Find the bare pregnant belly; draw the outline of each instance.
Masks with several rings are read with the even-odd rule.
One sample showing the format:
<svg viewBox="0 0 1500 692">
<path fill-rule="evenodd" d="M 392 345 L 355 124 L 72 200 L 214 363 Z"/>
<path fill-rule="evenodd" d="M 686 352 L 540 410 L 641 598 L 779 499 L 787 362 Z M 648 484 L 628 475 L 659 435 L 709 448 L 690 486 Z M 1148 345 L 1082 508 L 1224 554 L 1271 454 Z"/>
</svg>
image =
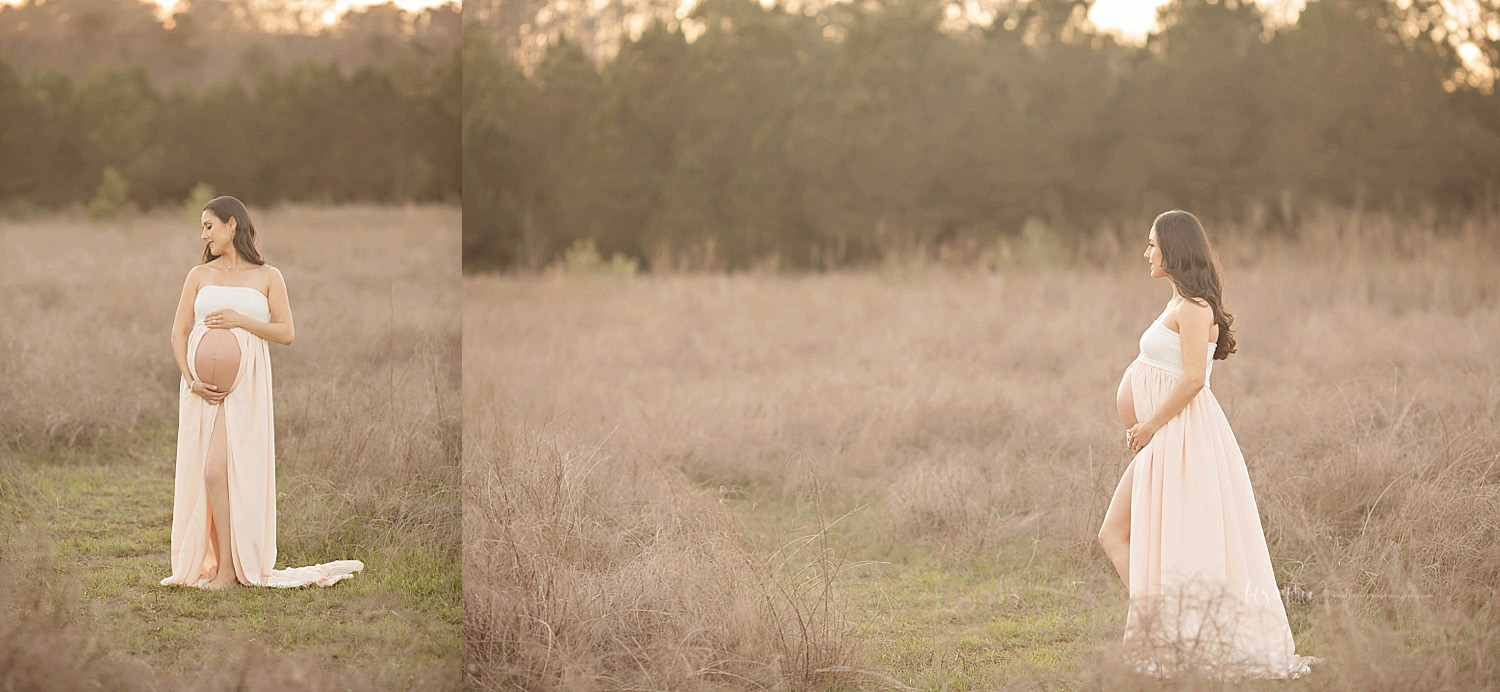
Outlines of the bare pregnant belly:
<svg viewBox="0 0 1500 692">
<path fill-rule="evenodd" d="M 1120 384 L 1117 395 L 1117 406 L 1122 424 L 1127 428 L 1135 426 L 1138 422 L 1134 408 L 1133 393 L 1131 387 L 1129 371 L 1127 371 Z"/>
<path fill-rule="evenodd" d="M 209 329 L 199 341 L 194 356 L 194 364 L 199 380 L 214 386 L 221 392 L 231 391 L 237 373 L 240 357 L 239 345 L 234 335 L 227 329 Z"/>
</svg>

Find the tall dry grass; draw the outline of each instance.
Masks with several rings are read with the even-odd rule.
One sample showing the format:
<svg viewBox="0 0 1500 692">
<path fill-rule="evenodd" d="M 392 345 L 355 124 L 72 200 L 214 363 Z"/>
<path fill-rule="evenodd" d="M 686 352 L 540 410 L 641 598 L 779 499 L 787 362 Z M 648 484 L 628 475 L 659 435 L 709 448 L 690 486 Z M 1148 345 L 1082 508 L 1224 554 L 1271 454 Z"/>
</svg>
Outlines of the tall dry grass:
<svg viewBox="0 0 1500 692">
<path fill-rule="evenodd" d="M 301 546 L 308 555 L 357 558 L 386 567 L 422 555 L 441 573 L 441 561 L 457 564 L 460 533 L 458 489 L 460 300 L 459 210 L 451 207 L 291 206 L 253 209 L 262 255 L 285 275 L 297 331 L 292 346 L 272 345 L 278 473 L 279 544 Z M 186 272 L 202 258 L 196 214 L 155 212 L 108 222 L 91 221 L 76 213 L 0 222 L 0 483 L 34 464 L 93 463 L 171 452 L 176 426 L 179 375 L 168 337 Z"/>
<path fill-rule="evenodd" d="M 551 417 L 513 416 L 509 404 L 509 382 L 515 373 L 508 311 L 485 296 L 468 295 L 465 308 L 464 575 L 464 660 L 467 680 L 482 689 L 739 689 L 747 686 L 802 689 L 847 679 L 850 647 L 845 623 L 833 607 L 830 588 L 835 571 L 843 567 L 816 532 L 787 547 L 788 554 L 767 559 L 754 553 L 739 536 L 738 522 L 713 494 L 697 491 L 679 470 L 638 459 L 619 459 L 609 452 L 613 430 L 591 440 L 578 435 L 576 425 Z M 805 570 L 789 575 L 786 565 L 799 553 L 812 555 Z"/>
<path fill-rule="evenodd" d="M 449 208 L 338 207 L 280 207 L 254 211 L 262 255 L 285 275 L 298 334 L 292 347 L 272 346 L 279 470 L 320 490 L 292 496 L 317 498 L 311 505 L 287 507 L 288 511 L 328 511 L 329 518 L 374 513 L 384 527 L 416 534 L 433 530 L 456 543 L 458 504 L 452 499 L 457 483 L 459 379 L 458 210 Z M 186 272 L 202 257 L 195 218 L 162 211 L 115 222 L 93 222 L 71 214 L 26 221 L 0 221 L 0 417 L 4 447 L 16 453 L 57 456 L 92 454 L 101 445 L 126 444 L 144 428 L 176 428 L 178 373 L 169 344 L 170 328 Z"/>
<path fill-rule="evenodd" d="M 529 593 L 494 592 L 469 598 L 469 631 L 513 623 L 516 642 L 470 649 L 470 674 L 508 680 L 529 660 L 511 652 L 529 646 L 563 662 L 537 687 L 613 687 L 591 662 L 633 650 L 631 642 L 694 631 L 699 622 L 679 613 L 733 613 L 740 590 L 712 581 L 716 546 L 732 543 L 737 526 L 716 503 L 714 491 L 765 500 L 817 497 L 839 511 L 865 502 L 891 541 L 960 544 L 971 557 L 1012 536 L 1031 536 L 1096 571 L 1101 586 L 1116 582 L 1093 538 L 1128 457 L 1112 400 L 1142 330 L 1168 299 L 1170 287 L 1147 277 L 1141 237 L 1106 231 L 1061 252 L 1067 263 L 990 273 L 907 261 L 866 273 L 798 276 L 702 275 L 640 277 L 489 276 L 466 278 L 466 590 L 490 588 L 527 569 Z M 1271 240 L 1259 228 L 1209 226 L 1227 269 L 1226 306 L 1237 315 L 1238 354 L 1216 363 L 1211 382 L 1245 453 L 1280 581 L 1319 605 L 1299 649 L 1329 658 L 1315 684 L 1331 689 L 1382 689 L 1409 683 L 1480 689 L 1500 671 L 1500 626 L 1489 603 L 1500 580 L 1500 356 L 1500 220 L 1477 218 L 1455 228 L 1324 209 L 1308 221 L 1297 240 Z M 652 593 L 644 574 L 693 575 L 660 626 L 599 631 L 602 614 L 582 607 Z M 548 512 L 502 486 L 533 487 L 519 478 L 552 465 L 570 480 L 568 502 L 584 514 Z M 630 682 L 664 680 L 674 656 L 637 654 L 611 668 Z M 1133 684 L 1101 657 L 1078 684 L 1105 690 Z M 870 667 L 852 641 L 844 663 Z M 575 604 L 540 616 L 530 609 L 557 602 Z M 692 540 L 666 540 L 692 526 Z"/>
</svg>

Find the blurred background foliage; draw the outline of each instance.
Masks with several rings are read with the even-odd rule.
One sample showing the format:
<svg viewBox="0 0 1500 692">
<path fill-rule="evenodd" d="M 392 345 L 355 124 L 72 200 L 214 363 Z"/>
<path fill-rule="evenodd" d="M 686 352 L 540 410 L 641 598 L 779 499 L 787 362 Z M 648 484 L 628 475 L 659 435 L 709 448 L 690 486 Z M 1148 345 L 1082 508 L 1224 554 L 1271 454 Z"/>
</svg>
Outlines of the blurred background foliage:
<svg viewBox="0 0 1500 692">
<path fill-rule="evenodd" d="M 391 4 L 352 9 L 333 17 L 330 0 L 181 0 L 166 14 L 156 4 L 137 0 L 27 0 L 22 5 L 0 6 L 0 208 L 13 214 L 87 204 L 96 216 L 118 207 L 180 205 L 200 185 L 262 205 L 280 201 L 458 201 L 459 187 L 461 14 L 456 2 L 411 13 Z"/>
<path fill-rule="evenodd" d="M 1270 233 L 1295 235 L 1300 217 L 1317 204 L 1444 218 L 1500 213 L 1500 97 L 1493 88 L 1500 59 L 1500 6 L 1487 0 L 1310 0 L 1299 15 L 1278 23 L 1259 5 L 1231 0 L 1171 0 L 1143 45 L 1122 42 L 1087 21 L 1091 0 L 997 0 L 985 3 L 903 0 L 762 5 L 754 0 L 702 0 L 683 18 L 661 0 L 619 0 L 574 6 L 537 0 L 468 0 L 464 12 L 464 257 L 466 270 L 537 269 L 557 262 L 581 240 L 591 239 L 601 256 L 640 259 L 643 269 L 836 268 L 958 247 L 973 256 L 1022 238 L 1027 226 L 1064 237 L 1138 225 L 1169 208 L 1187 208 L 1209 219 L 1248 221 Z"/>
</svg>

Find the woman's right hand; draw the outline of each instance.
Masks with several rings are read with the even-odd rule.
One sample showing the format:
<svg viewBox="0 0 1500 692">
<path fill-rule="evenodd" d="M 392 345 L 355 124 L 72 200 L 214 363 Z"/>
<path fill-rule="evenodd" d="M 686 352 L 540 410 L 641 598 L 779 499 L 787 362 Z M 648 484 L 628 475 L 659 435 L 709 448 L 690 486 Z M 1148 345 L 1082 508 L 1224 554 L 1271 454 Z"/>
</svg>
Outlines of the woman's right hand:
<svg viewBox="0 0 1500 692">
<path fill-rule="evenodd" d="M 198 381 L 194 381 L 189 384 L 190 391 L 198 395 L 211 405 L 217 405 L 227 396 L 228 392 L 219 392 L 216 387 L 205 382 Z"/>
</svg>

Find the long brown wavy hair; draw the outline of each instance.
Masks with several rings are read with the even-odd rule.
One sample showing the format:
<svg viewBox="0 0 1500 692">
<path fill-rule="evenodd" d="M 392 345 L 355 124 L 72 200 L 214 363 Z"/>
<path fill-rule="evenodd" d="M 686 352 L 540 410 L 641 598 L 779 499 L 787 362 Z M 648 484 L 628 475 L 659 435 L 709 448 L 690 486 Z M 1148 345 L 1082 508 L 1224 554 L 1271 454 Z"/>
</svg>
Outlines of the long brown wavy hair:
<svg viewBox="0 0 1500 692">
<path fill-rule="evenodd" d="M 1213 312 L 1215 320 L 1220 328 L 1214 359 L 1223 360 L 1236 351 L 1236 342 L 1231 329 L 1235 316 L 1224 308 L 1222 297 L 1222 268 L 1215 253 L 1209 243 L 1201 222 L 1190 212 L 1179 210 L 1172 210 L 1158 215 L 1153 224 L 1162 258 L 1160 266 L 1174 284 L 1178 294 L 1199 304 L 1206 302 Z"/>
<path fill-rule="evenodd" d="M 232 241 L 240 257 L 256 265 L 264 265 L 265 261 L 255 247 L 256 232 L 247 209 L 241 201 L 231 196 L 221 196 L 209 201 L 203 209 L 210 211 L 223 222 L 227 223 L 232 216 L 236 221 L 236 230 Z M 218 258 L 206 244 L 204 251 L 202 263 L 207 263 Z"/>
</svg>

